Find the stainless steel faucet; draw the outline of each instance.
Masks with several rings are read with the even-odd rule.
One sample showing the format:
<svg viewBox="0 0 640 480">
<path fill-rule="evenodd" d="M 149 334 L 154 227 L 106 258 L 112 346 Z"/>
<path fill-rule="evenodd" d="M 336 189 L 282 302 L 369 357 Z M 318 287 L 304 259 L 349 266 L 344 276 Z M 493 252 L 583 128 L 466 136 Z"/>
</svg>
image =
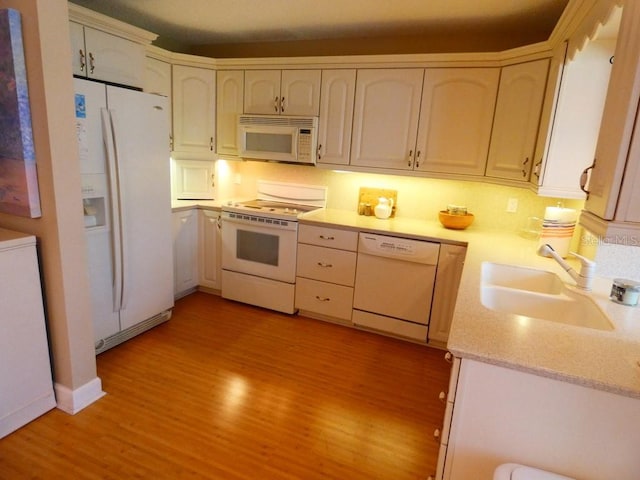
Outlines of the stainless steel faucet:
<svg viewBox="0 0 640 480">
<path fill-rule="evenodd" d="M 551 257 L 558 262 L 567 273 L 573 278 L 579 288 L 590 292 L 593 277 L 595 273 L 596 263 L 574 252 L 570 252 L 571 255 L 579 259 L 581 263 L 580 273 L 578 273 L 548 244 L 544 244 L 539 247 L 538 252 L 541 256 Z"/>
</svg>

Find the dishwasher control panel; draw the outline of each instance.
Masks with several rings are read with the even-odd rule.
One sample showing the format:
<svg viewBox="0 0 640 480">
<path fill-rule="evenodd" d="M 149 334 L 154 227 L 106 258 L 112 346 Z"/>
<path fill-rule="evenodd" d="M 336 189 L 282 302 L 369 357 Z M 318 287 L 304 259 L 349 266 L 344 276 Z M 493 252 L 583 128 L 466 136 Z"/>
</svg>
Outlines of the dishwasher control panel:
<svg viewBox="0 0 640 480">
<path fill-rule="evenodd" d="M 364 233 L 360 233 L 358 252 L 364 254 L 383 256 L 391 258 L 395 258 L 413 262 L 435 265 L 438 263 L 438 258 L 440 247 L 439 243 L 374 234 Z"/>
</svg>

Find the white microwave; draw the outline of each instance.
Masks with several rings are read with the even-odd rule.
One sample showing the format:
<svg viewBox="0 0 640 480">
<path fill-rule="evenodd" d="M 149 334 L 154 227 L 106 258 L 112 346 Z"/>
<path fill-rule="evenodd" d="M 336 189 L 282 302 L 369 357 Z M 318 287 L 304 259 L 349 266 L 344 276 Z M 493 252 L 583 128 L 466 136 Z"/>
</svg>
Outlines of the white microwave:
<svg viewBox="0 0 640 480">
<path fill-rule="evenodd" d="M 286 162 L 315 165 L 317 156 L 317 137 L 318 117 L 300 117 L 276 115 L 239 115 L 238 120 L 238 129 L 240 152 L 240 156 L 246 158 Z"/>
</svg>

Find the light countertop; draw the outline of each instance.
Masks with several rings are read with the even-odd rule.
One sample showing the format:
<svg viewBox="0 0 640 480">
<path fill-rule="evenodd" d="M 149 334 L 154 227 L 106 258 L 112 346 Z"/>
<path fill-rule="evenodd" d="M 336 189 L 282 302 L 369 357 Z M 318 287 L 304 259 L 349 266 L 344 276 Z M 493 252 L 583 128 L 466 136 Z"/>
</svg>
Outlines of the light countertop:
<svg viewBox="0 0 640 480">
<path fill-rule="evenodd" d="M 537 240 L 526 239 L 512 232 L 483 231 L 472 226 L 462 231 L 444 229 L 438 222 L 401 218 L 383 220 L 358 215 L 349 211 L 325 209 L 300 215 L 301 223 L 334 225 L 352 229 L 442 241 L 446 243 L 467 244 L 467 254 L 447 347 L 456 356 L 474 359 L 640 399 L 640 314 L 640 307 L 630 307 L 617 304 L 608 299 L 612 280 L 596 276 L 590 295 L 615 326 L 613 331 L 604 331 L 567 325 L 550 321 L 524 318 L 494 311 L 483 306 L 480 300 L 480 273 L 482 261 L 487 261 L 532 267 L 555 272 L 571 289 L 574 282 L 554 260 L 536 255 Z"/>
<path fill-rule="evenodd" d="M 172 200 L 172 212 L 187 210 L 195 208 L 216 210 L 220 210 L 221 206 L 226 203 L 222 201 L 218 200 Z"/>
</svg>

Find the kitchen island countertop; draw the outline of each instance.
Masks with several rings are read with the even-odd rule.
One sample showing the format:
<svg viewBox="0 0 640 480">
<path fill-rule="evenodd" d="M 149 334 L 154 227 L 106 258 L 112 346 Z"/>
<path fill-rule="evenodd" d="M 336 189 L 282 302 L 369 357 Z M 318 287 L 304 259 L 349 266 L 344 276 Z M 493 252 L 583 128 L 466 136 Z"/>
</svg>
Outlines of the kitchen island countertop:
<svg viewBox="0 0 640 480">
<path fill-rule="evenodd" d="M 640 309 L 617 304 L 609 300 L 611 279 L 596 276 L 592 290 L 589 294 L 615 326 L 611 332 L 566 325 L 555 322 L 521 317 L 491 310 L 480 302 L 480 274 L 482 262 L 487 261 L 538 268 L 556 273 L 569 288 L 573 289 L 574 282 L 554 260 L 536 255 L 537 240 L 526 239 L 513 232 L 485 230 L 472 226 L 465 230 L 447 230 L 437 222 L 417 219 L 397 218 L 382 220 L 343 210 L 322 209 L 299 216 L 301 223 L 333 225 L 352 229 L 467 245 L 467 253 L 447 347 L 456 356 L 473 359 L 635 398 L 640 398 Z M 577 262 L 567 259 L 578 269 Z"/>
</svg>

